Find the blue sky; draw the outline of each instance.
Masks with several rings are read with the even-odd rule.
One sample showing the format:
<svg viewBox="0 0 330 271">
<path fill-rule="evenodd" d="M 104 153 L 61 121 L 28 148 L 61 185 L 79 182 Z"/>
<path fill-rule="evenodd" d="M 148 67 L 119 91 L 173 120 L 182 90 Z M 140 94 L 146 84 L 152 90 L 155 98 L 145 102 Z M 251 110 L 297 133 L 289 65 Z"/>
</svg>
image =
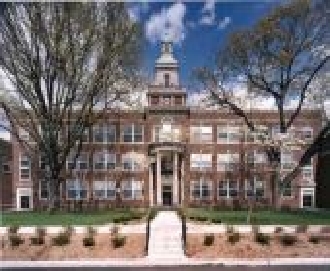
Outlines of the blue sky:
<svg viewBox="0 0 330 271">
<path fill-rule="evenodd" d="M 144 49 L 144 68 L 149 76 L 151 77 L 153 73 L 153 64 L 159 53 L 159 42 L 162 36 L 166 32 L 171 34 L 175 44 L 175 54 L 181 66 L 181 83 L 188 89 L 192 89 L 191 73 L 193 68 L 206 65 L 212 65 L 216 51 L 225 43 L 228 34 L 237 29 L 251 27 L 259 19 L 267 14 L 271 9 L 280 4 L 280 1 L 211 1 L 191 2 L 151 2 L 145 1 L 129 3 L 129 10 L 131 17 L 141 23 L 146 39 Z"/>
</svg>

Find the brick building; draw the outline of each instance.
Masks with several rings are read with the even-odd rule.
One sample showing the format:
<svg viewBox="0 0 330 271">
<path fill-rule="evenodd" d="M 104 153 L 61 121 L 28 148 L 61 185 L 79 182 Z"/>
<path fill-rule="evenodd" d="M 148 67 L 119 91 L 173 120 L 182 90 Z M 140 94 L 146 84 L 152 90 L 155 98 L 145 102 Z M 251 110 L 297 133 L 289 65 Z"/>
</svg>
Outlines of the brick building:
<svg viewBox="0 0 330 271">
<path fill-rule="evenodd" d="M 276 185 L 272 180 L 273 169 L 269 165 L 264 149 L 257 135 L 249 132 L 243 121 L 225 109 L 206 109 L 187 106 L 187 93 L 179 84 L 179 65 L 173 54 L 171 42 L 163 42 L 160 55 L 156 62 L 154 81 L 149 86 L 147 94 L 148 103 L 143 109 L 119 110 L 109 111 L 102 124 L 95 125 L 86 133 L 84 146 L 75 166 L 69 157 L 66 168 L 75 168 L 67 172 L 65 183 L 61 187 L 61 197 L 64 203 L 79 201 L 83 204 L 96 204 L 100 207 L 105 207 L 122 205 L 133 206 L 198 206 L 202 205 L 223 206 L 245 206 L 250 201 L 269 206 L 276 204 L 277 196 Z M 48 195 L 48 184 L 36 178 L 28 157 L 20 151 L 18 144 L 13 142 L 12 175 L 13 189 L 12 206 L 18 209 L 28 209 L 46 206 Z M 314 181 L 316 158 L 309 165 L 304 167 L 301 173 L 290 185 L 282 190 L 281 204 L 295 208 L 306 207 L 313 207 L 315 202 L 315 185 Z M 317 111 L 304 110 L 296 121 L 290 133 L 296 138 L 300 138 L 307 142 L 313 138 L 320 126 L 320 115 Z M 252 110 L 249 116 L 257 122 L 268 128 L 271 135 L 279 134 L 276 112 L 269 110 Z M 291 169 L 301 154 L 301 150 L 283 150 L 281 157 L 281 170 L 283 174 Z M 39 165 L 42 170 L 43 164 L 41 160 Z"/>
</svg>

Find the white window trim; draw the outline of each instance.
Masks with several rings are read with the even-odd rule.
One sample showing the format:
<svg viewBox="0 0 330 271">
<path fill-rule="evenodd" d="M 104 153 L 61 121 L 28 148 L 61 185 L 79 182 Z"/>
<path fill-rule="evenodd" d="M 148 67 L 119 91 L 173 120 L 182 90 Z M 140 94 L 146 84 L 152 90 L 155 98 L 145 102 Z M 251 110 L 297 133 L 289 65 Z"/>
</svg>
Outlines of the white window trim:
<svg viewBox="0 0 330 271">
<path fill-rule="evenodd" d="M 130 178 L 123 180 L 123 182 L 121 184 L 121 188 L 122 196 L 123 200 L 130 201 L 142 200 L 143 198 L 143 181 L 139 180 L 135 178 Z M 124 191 L 128 189 L 124 189 L 124 183 L 127 182 L 139 183 L 140 187 L 140 189 L 131 189 L 132 193 L 132 197 L 129 198 L 125 197 L 124 196 Z M 135 185 L 132 184 L 130 188 L 131 188 Z M 138 197 L 136 197 L 136 194 L 138 194 Z"/>
<path fill-rule="evenodd" d="M 190 153 L 190 170 L 193 171 L 208 171 L 212 170 L 213 165 L 213 158 L 211 153 Z M 206 155 L 211 157 L 211 160 L 206 163 L 209 164 L 210 162 L 210 166 L 200 166 L 201 162 L 207 160 L 202 160 L 201 158 L 204 154 L 206 157 Z M 198 161 L 198 167 L 192 167 L 192 163 L 193 161 L 192 156 L 195 155 L 196 155 L 201 159 L 195 160 L 194 162 Z"/>
<path fill-rule="evenodd" d="M 300 207 L 303 208 L 313 208 L 315 205 L 315 189 L 313 188 L 301 188 L 300 197 Z M 303 196 L 307 194 L 308 195 L 312 195 L 312 206 L 310 207 L 304 207 L 303 204 Z"/>
<path fill-rule="evenodd" d="M 103 171 L 114 170 L 116 169 L 117 161 L 117 154 L 115 153 L 100 151 L 102 152 L 97 152 L 93 154 L 93 170 L 96 171 Z M 102 155 L 100 154 L 105 155 L 103 163 L 103 167 L 102 169 L 98 169 L 95 167 L 96 163 L 96 155 Z M 115 166 L 114 169 L 108 169 L 108 162 L 113 162 L 111 161 L 113 160 L 109 159 L 112 155 L 115 158 L 114 161 Z M 100 163 L 100 161 L 97 162 Z"/>
<path fill-rule="evenodd" d="M 115 124 L 109 124 L 106 123 L 102 124 L 96 125 L 92 127 L 93 135 L 93 136 L 92 140 L 94 144 L 113 144 L 117 142 L 117 128 Z M 108 141 L 108 132 L 110 128 L 114 128 L 115 133 L 115 137 L 114 141 Z M 102 129 L 102 136 L 103 140 L 102 142 L 98 141 L 95 140 L 96 130 L 98 129 Z"/>
<path fill-rule="evenodd" d="M 230 125 L 226 124 L 228 125 L 217 125 L 217 131 L 216 129 L 217 135 L 217 144 L 239 144 L 240 142 L 240 140 L 236 141 L 233 141 L 229 139 L 228 132 L 233 133 L 233 131 L 237 131 L 238 129 L 238 133 L 241 138 L 242 135 L 241 126 L 237 125 Z M 219 139 L 219 130 L 227 132 L 226 133 L 226 141 L 223 141 Z"/>
<path fill-rule="evenodd" d="M 190 196 L 191 200 L 196 201 L 211 200 L 212 198 L 212 193 L 213 189 L 212 188 L 213 184 L 211 180 L 203 178 L 198 178 L 200 179 L 194 180 L 190 183 Z M 203 193 L 202 194 L 203 188 L 203 182 L 207 182 L 205 183 L 209 184 L 209 190 L 210 192 L 208 197 L 206 198 L 201 197 Z M 194 184 L 197 183 L 198 181 L 199 187 L 199 197 L 197 198 L 196 199 L 193 195 L 194 188 Z"/>
<path fill-rule="evenodd" d="M 247 199 L 252 198 L 256 198 L 256 194 L 257 188 L 256 184 L 258 180 L 259 181 L 257 176 L 253 176 L 253 197 L 249 196 L 248 197 L 247 191 L 248 193 L 248 181 L 252 180 L 250 179 L 245 179 L 245 198 Z M 263 186 L 263 196 L 258 198 L 263 198 L 261 199 L 267 198 L 266 195 L 267 190 L 266 189 L 266 181 L 260 180 L 262 182 Z"/>
<path fill-rule="evenodd" d="M 130 153 L 125 153 L 121 155 L 122 170 L 125 171 L 132 172 L 132 171 L 136 172 L 140 172 L 144 170 L 143 165 L 144 164 L 143 160 L 145 160 L 145 155 L 142 153 L 136 153 L 128 152 Z M 126 159 L 131 162 L 133 161 L 132 165 L 132 168 L 130 169 L 126 169 L 124 168 L 124 164 Z M 138 160 L 140 160 L 141 158 L 141 161 L 137 161 Z M 137 162 L 136 164 L 136 160 Z M 137 157 L 134 157 L 135 156 Z"/>
<path fill-rule="evenodd" d="M 212 125 L 204 124 L 197 124 L 195 125 L 191 125 L 189 129 L 190 135 L 190 143 L 195 144 L 212 144 L 213 142 L 213 127 Z M 202 140 L 201 135 L 203 135 L 204 134 L 211 135 L 211 138 L 208 140 Z M 211 129 L 211 133 L 202 133 L 202 128 Z M 198 133 L 193 133 L 193 130 L 196 130 L 194 129 L 198 130 Z M 198 139 L 193 135 L 198 134 Z"/>
<path fill-rule="evenodd" d="M 239 165 L 240 161 L 239 153 L 237 152 L 230 152 L 229 150 L 225 153 L 218 153 L 217 156 L 217 171 L 220 172 L 233 171 L 235 170 L 230 168 L 232 167 L 228 166 L 232 164 L 235 165 Z M 219 157 L 220 157 L 223 156 L 226 158 L 225 161 L 225 168 L 224 170 L 220 168 L 219 164 Z M 237 162 L 234 158 L 233 160 L 232 157 L 238 156 Z"/>
<path fill-rule="evenodd" d="M 92 189 L 93 194 L 93 198 L 99 200 L 115 200 L 116 198 L 116 191 L 117 193 L 116 185 L 116 181 L 114 180 L 110 180 L 105 177 L 103 180 L 99 179 L 97 179 L 93 180 Z M 104 190 L 105 196 L 106 197 L 98 197 L 95 195 L 95 191 L 100 189 L 95 189 L 94 184 L 96 182 L 104 182 L 105 184 Z M 115 189 L 115 194 L 114 196 L 110 196 L 108 195 L 108 191 L 109 183 L 114 183 L 115 186 L 114 191 Z"/>
<path fill-rule="evenodd" d="M 29 210 L 33 209 L 33 195 L 32 188 L 17 188 L 16 193 L 16 206 L 18 210 Z M 29 208 L 21 208 L 21 196 L 29 196 Z"/>
<path fill-rule="evenodd" d="M 21 166 L 22 158 L 23 155 L 28 157 L 28 156 L 22 153 L 20 153 L 19 158 L 19 178 L 20 182 L 27 182 L 31 181 L 31 160 L 29 157 L 29 166 L 27 167 L 24 166 L 24 167 Z M 29 171 L 29 178 L 21 178 L 21 170 L 23 169 L 28 169 Z"/>
<path fill-rule="evenodd" d="M 88 200 L 89 198 L 89 187 L 88 182 L 85 181 L 78 178 L 73 178 L 71 179 L 67 179 L 66 182 L 66 199 L 69 200 Z M 74 190 L 76 191 L 80 191 L 85 189 L 80 189 L 78 190 L 77 187 L 81 187 L 77 184 L 82 183 L 82 184 L 85 183 L 86 185 L 86 198 L 80 198 L 80 195 L 79 198 L 69 198 L 68 193 L 69 195 L 69 190 L 67 184 L 69 180 L 73 180 L 74 182 Z"/>
<path fill-rule="evenodd" d="M 228 199 L 226 200 L 238 198 L 239 190 L 239 182 L 234 180 L 226 179 L 222 180 L 220 180 L 218 181 L 217 192 L 217 198 L 220 199 Z M 220 196 L 219 192 L 223 189 L 220 189 L 220 182 L 226 182 L 226 196 Z M 232 197 L 230 196 L 230 192 L 231 190 L 235 190 L 237 191 L 237 195 L 236 197 Z M 236 185 L 236 189 L 231 189 L 230 186 L 230 181 L 235 181 Z"/>
<path fill-rule="evenodd" d="M 39 180 L 39 200 L 43 201 L 48 200 L 49 200 L 50 188 L 50 184 L 44 180 Z M 47 190 L 48 196 L 47 198 L 41 197 L 41 188 L 42 182 L 45 182 L 47 186 Z"/>
<path fill-rule="evenodd" d="M 133 123 L 129 124 L 125 124 L 122 126 L 122 130 L 121 135 L 122 143 L 127 144 L 144 144 L 144 125 L 139 123 Z M 125 135 L 124 131 L 124 127 L 129 125 L 133 127 L 132 129 L 131 140 L 133 140 L 129 142 L 125 142 L 124 139 L 124 135 Z M 142 137 L 141 142 L 138 142 L 134 141 L 135 132 L 136 128 L 136 126 L 141 126 L 142 128 Z"/>
</svg>

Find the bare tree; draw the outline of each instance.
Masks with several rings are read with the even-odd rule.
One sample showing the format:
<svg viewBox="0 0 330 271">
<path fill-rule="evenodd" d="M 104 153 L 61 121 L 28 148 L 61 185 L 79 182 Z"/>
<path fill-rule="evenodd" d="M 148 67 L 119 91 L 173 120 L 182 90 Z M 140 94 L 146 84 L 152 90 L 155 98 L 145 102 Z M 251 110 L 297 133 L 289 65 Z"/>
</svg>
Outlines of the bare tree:
<svg viewBox="0 0 330 271">
<path fill-rule="evenodd" d="M 0 95 L 0 105 L 10 124 L 10 128 L 6 127 L 21 145 L 34 163 L 38 164 L 39 159 L 42 155 L 47 168 L 44 176 L 50 187 L 49 210 L 55 209 L 58 204 L 60 184 L 64 181 L 64 171 L 68 156 L 73 154 L 77 158 L 81 149 L 84 134 L 116 100 L 128 95 L 137 83 L 135 69 L 138 63 L 138 54 L 141 43 L 139 26 L 130 20 L 124 3 L 108 3 L 18 3 L 6 4 L 0 19 L 0 66 L 4 75 Z M 24 140 L 21 136 L 22 130 L 29 135 L 29 140 Z"/>
<path fill-rule="evenodd" d="M 248 110 L 237 103 L 233 85 L 244 82 L 248 85 L 249 95 L 270 98 L 275 101 L 279 126 L 281 134 L 286 134 L 301 112 L 312 83 L 330 60 L 329 48 L 330 34 L 330 24 L 329 1 L 293 0 L 286 4 L 275 8 L 270 14 L 262 19 L 252 28 L 237 31 L 231 34 L 227 43 L 217 55 L 215 68 L 200 68 L 195 71 L 196 77 L 209 92 L 212 103 L 229 108 L 233 113 L 242 118 L 250 130 L 254 132 L 263 132 L 261 128 L 250 116 Z M 277 175 L 280 161 L 279 156 L 280 144 L 273 143 L 267 145 L 266 151 L 269 157 L 270 162 Z M 292 109 L 286 111 L 286 105 L 294 98 L 298 104 Z M 329 134 L 327 128 L 316 138 L 315 147 L 324 139 L 323 132 Z"/>
</svg>

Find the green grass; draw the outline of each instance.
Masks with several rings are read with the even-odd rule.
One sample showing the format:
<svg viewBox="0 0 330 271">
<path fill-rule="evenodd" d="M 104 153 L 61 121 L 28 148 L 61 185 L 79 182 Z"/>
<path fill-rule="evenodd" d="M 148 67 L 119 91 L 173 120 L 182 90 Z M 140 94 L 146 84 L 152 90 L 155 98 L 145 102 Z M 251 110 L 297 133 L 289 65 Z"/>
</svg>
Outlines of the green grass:
<svg viewBox="0 0 330 271">
<path fill-rule="evenodd" d="M 50 214 L 46 212 L 39 212 L 35 211 L 31 212 L 22 212 L 0 213 L 1 217 L 0 224 L 2 226 L 12 226 L 16 225 L 21 226 L 36 226 L 59 225 L 101 225 L 113 222 L 113 220 L 124 220 L 128 221 L 133 219 L 133 218 L 139 212 L 131 210 L 122 210 L 112 210 L 100 211 L 77 213 L 57 212 L 53 214 Z"/>
<path fill-rule="evenodd" d="M 258 210 L 253 212 L 251 220 L 254 224 L 269 225 L 273 224 L 274 225 L 278 224 L 287 225 L 330 225 L 330 211 L 322 211 L 314 212 L 301 210 L 293 211 Z M 205 218 L 210 221 L 215 218 L 220 219 L 222 223 L 231 224 L 246 224 L 247 211 L 218 211 L 210 209 L 204 208 L 189 208 L 187 212 L 188 217 L 194 217 L 196 218 L 201 217 Z"/>
</svg>

